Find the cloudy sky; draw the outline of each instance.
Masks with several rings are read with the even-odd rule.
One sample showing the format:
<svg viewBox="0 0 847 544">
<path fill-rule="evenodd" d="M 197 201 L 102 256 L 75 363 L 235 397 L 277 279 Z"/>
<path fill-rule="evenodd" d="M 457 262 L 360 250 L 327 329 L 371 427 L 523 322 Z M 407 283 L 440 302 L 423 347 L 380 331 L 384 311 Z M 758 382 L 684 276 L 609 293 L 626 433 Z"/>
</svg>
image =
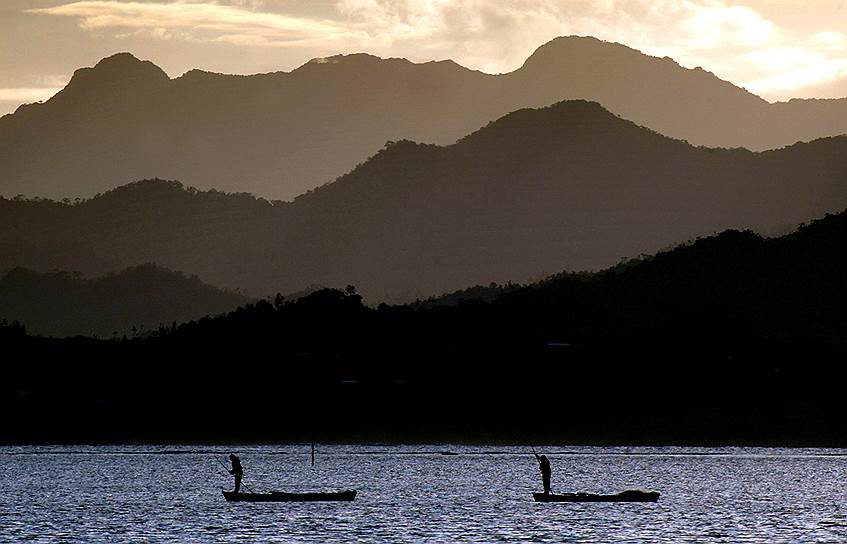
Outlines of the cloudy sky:
<svg viewBox="0 0 847 544">
<path fill-rule="evenodd" d="M 312 58 L 350 52 L 368 52 L 381 56 L 405 57 L 415 61 L 451 58 L 465 66 L 493 73 L 514 70 L 539 45 L 559 35 L 588 35 L 623 43 L 653 55 L 670 56 L 686 67 L 701 66 L 772 101 L 798 97 L 847 97 L 847 0 L 280 0 L 0 0 L 0 114 L 12 111 L 20 104 L 48 98 L 66 83 L 76 68 L 93 65 L 101 58 L 122 50 L 156 63 L 174 78 L 192 68 L 229 73 L 251 73 L 293 69 Z"/>
</svg>

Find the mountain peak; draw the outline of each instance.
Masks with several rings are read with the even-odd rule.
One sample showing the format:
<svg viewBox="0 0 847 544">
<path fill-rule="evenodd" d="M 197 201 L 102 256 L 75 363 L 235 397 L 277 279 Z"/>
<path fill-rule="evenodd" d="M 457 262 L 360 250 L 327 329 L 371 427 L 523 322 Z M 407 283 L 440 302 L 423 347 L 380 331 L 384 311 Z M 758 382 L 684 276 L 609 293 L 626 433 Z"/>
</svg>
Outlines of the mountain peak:
<svg viewBox="0 0 847 544">
<path fill-rule="evenodd" d="M 622 122 L 629 123 L 612 113 L 597 101 L 582 99 L 573 99 L 569 100 L 563 100 L 544 107 L 536 108 L 523 108 L 507 114 L 494 122 L 493 124 L 511 117 L 519 117 L 526 116 L 563 118 L 561 117 L 574 118 L 582 118 L 596 120 L 601 118 L 606 119 L 615 119 Z"/>
<path fill-rule="evenodd" d="M 326 57 L 317 57 L 310 60 L 307 65 L 335 64 L 354 65 L 359 65 L 376 64 L 386 60 L 394 60 L 392 59 L 385 59 L 371 54 L 363 53 L 352 53 L 348 54 L 339 54 Z"/>
<path fill-rule="evenodd" d="M 152 85 L 160 85 L 169 81 L 169 76 L 160 68 L 150 61 L 142 60 L 127 52 L 122 52 L 103 58 L 93 67 L 77 69 L 65 90 L 81 90 L 86 91 L 100 87 L 113 88 L 117 86 L 124 87 L 135 87 L 142 86 L 146 88 Z"/>
<path fill-rule="evenodd" d="M 540 141 L 540 145 L 555 144 L 565 135 L 575 136 L 578 140 L 584 138 L 587 133 L 603 134 L 607 136 L 611 134 L 654 133 L 650 130 L 623 119 L 609 111 L 596 101 L 577 99 L 561 101 L 542 108 L 523 108 L 510 113 L 492 122 L 473 133 L 459 140 L 459 144 L 470 145 L 489 144 L 494 141 L 527 140 Z"/>
<path fill-rule="evenodd" d="M 613 58 L 619 57 L 628 59 L 638 57 L 654 58 L 628 46 L 615 42 L 609 42 L 590 36 L 580 36 L 573 35 L 557 37 L 540 46 L 528 57 L 523 66 L 525 68 L 534 66 L 549 67 L 551 63 L 584 63 L 590 65 L 596 62 L 599 56 Z"/>
<path fill-rule="evenodd" d="M 129 52 L 119 52 L 112 55 L 105 57 L 98 61 L 94 68 L 102 68 L 108 66 L 116 66 L 125 65 L 127 66 L 140 64 L 144 62 L 139 59 Z"/>
<path fill-rule="evenodd" d="M 92 72 L 101 76 L 124 80 L 131 79 L 145 79 L 153 81 L 165 81 L 169 80 L 168 75 L 160 68 L 149 60 L 141 60 L 130 53 L 126 52 L 121 52 L 102 59 L 93 67 Z"/>
<path fill-rule="evenodd" d="M 696 85 L 710 85 L 714 88 L 721 87 L 723 92 L 742 93 L 746 100 L 764 104 L 764 100 L 700 67 L 685 68 L 668 56 L 662 57 L 654 56 L 620 43 L 606 41 L 590 36 L 577 36 L 573 35 L 555 38 L 537 48 L 527 59 L 520 69 L 536 74 L 550 73 L 558 70 L 566 73 L 570 79 L 583 83 L 594 78 L 599 73 L 613 71 L 620 75 L 628 73 L 635 77 L 659 77 L 663 79 L 676 78 L 675 86 Z"/>
</svg>

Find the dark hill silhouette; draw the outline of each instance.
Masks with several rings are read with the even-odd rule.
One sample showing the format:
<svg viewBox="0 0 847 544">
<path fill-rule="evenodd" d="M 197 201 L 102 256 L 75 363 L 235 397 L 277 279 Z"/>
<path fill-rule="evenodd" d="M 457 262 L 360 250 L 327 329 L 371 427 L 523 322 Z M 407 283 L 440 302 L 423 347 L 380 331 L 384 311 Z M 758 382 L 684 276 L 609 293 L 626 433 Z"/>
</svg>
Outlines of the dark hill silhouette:
<svg viewBox="0 0 847 544">
<path fill-rule="evenodd" d="M 713 341 L 730 343 L 740 338 L 794 342 L 800 341 L 846 349 L 843 320 L 840 316 L 847 304 L 847 284 L 839 272 L 847 263 L 847 258 L 837 249 L 847 242 L 847 211 L 813 222 L 788 235 L 769 240 L 749 231 L 727 231 L 653 256 L 635 260 L 593 275 L 560 274 L 526 288 L 506 290 L 494 303 L 525 316 L 531 322 L 524 325 L 528 330 L 536 327 L 540 336 L 556 337 L 555 331 L 570 330 L 567 339 L 573 342 L 599 342 L 616 337 L 620 342 L 637 343 L 660 340 L 663 335 L 677 343 Z M 586 309 L 570 315 L 556 313 L 554 309 L 564 307 Z"/>
<path fill-rule="evenodd" d="M 239 294 L 223 291 L 202 283 L 195 277 L 189 277 L 151 265 L 143 265 L 128 269 L 116 274 L 95 278 L 83 278 L 64 272 L 37 273 L 20 268 L 10 271 L 0 279 L 0 319 L 20 321 L 31 333 L 59 337 L 79 335 L 110 337 L 114 334 L 131 335 L 153 330 L 164 324 L 169 326 L 174 322 L 181 322 L 231 310 L 252 300 Z"/>
<path fill-rule="evenodd" d="M 276 215 L 272 204 L 248 195 L 226 194 L 214 191 L 200 192 L 176 182 L 151 180 L 128 184 L 88 200 L 73 204 L 42 200 L 10 200 L 0 198 L 0 219 L 4 232 L 0 233 L 0 251 L 3 255 L 4 271 L 17 266 L 39 271 L 72 270 L 91 276 L 117 272 L 127 267 L 153 262 L 174 270 L 184 270 L 189 273 L 201 272 L 204 281 L 237 289 L 238 277 L 244 274 L 245 259 L 273 243 L 272 220 Z"/>
<path fill-rule="evenodd" d="M 142 338 L 112 341 L 36 339 L 25 335 L 18 327 L 0 325 L 0 339 L 7 354 L 25 348 L 29 365 L 11 365 L 0 384 L 0 405 L 23 418 L 11 418 L 0 440 L 22 441 L 139 440 L 232 440 L 303 441 L 318 428 L 322 440 L 527 442 L 531 438 L 560 443 L 846 445 L 842 402 L 847 390 L 845 326 L 847 211 L 816 221 L 792 234 L 771 240 L 747 231 L 727 231 L 593 274 L 562 273 L 526 287 L 506 286 L 497 297 L 489 289 L 465 291 L 471 296 L 453 305 L 431 304 L 368 307 L 354 289 L 316 291 L 297 300 L 260 301 L 224 315 L 160 329 Z M 232 394 L 232 374 L 215 371 L 215 363 L 237 364 L 237 410 L 220 410 L 222 399 Z M 56 351 L 85 364 L 68 365 L 52 356 Z M 280 414 L 298 414 L 281 423 Z"/>
<path fill-rule="evenodd" d="M 133 180 L 156 177 L 179 179 L 193 186 L 289 199 L 349 171 L 359 160 L 375 152 L 387 140 L 410 139 L 444 145 L 511 111 L 526 107 L 542 107 L 566 99 L 596 100 L 614 113 L 672 137 L 717 147 L 743 146 L 759 150 L 847 132 L 847 100 L 797 100 L 773 105 L 701 69 L 684 69 L 670 59 L 650 57 L 625 46 L 586 37 L 562 37 L 541 46 L 517 71 L 496 76 L 468 70 L 450 61 L 415 64 L 403 59 L 380 59 L 366 54 L 342 55 L 312 61 L 292 71 L 246 76 L 223 75 L 193 70 L 172 80 L 153 64 L 122 53 L 77 71 L 66 88 L 45 103 L 28 105 L 0 119 L 0 195 L 11 196 L 18 194 L 55 198 L 91 195 Z"/>
<path fill-rule="evenodd" d="M 667 335 L 669 344 L 712 337 L 715 344 L 735 342 L 736 336 L 765 340 L 815 340 L 847 351 L 843 314 L 847 304 L 847 278 L 842 272 L 847 265 L 847 255 L 841 250 L 847 243 L 847 210 L 801 225 L 796 231 L 770 239 L 748 230 L 729 230 L 683 243 L 652 255 L 644 255 L 594 273 L 561 272 L 525 286 L 511 285 L 470 288 L 427 301 L 368 309 L 355 290 L 321 289 L 275 309 L 280 312 L 295 309 L 314 319 L 324 319 L 317 307 L 340 305 L 341 311 L 334 326 L 344 327 L 346 320 L 368 312 L 378 315 L 382 312 L 430 326 L 443 327 L 445 336 L 450 326 L 444 315 L 479 312 L 485 319 L 508 320 L 496 327 L 515 330 L 516 338 L 529 337 L 540 344 L 559 337 L 575 343 L 602 343 L 609 339 L 633 342 L 658 341 Z M 201 323 L 190 323 L 174 331 L 162 332 L 177 337 L 184 333 L 195 341 L 205 327 L 210 336 L 218 336 L 213 331 L 229 329 L 233 335 L 262 342 L 262 330 L 251 327 L 251 318 L 260 323 L 267 319 L 268 302 L 263 302 Z M 477 333 L 485 336 L 486 323 L 468 327 Z M 345 340 L 337 340 L 338 348 L 357 334 L 352 329 Z M 404 333 L 413 336 L 422 334 L 413 326 Z M 421 316 L 411 317 L 410 309 L 420 310 Z M 305 322 L 299 325 L 305 331 L 314 325 Z M 299 333 L 290 332 L 292 338 L 306 338 Z M 412 337 L 397 342 L 414 342 Z"/>
<path fill-rule="evenodd" d="M 644 129 L 612 115 L 596 104 L 576 101 L 538 110 L 520 110 L 445 148 L 404 142 L 393 144 L 353 172 L 294 201 L 286 215 L 292 226 L 307 232 L 309 252 L 283 246 L 313 276 L 323 263 L 334 263 L 313 280 L 325 285 L 356 284 L 365 295 L 406 297 L 448 290 L 472 283 L 528 279 L 551 273 L 558 269 L 599 269 L 626 257 L 659 249 L 675 242 L 729 228 L 752 228 L 769 233 L 847 205 L 847 195 L 840 180 L 847 170 L 847 160 L 837 155 L 847 144 L 847 138 L 824 140 L 758 155 L 747 151 L 695 148 Z"/>
<path fill-rule="evenodd" d="M 0 200 L 0 262 L 40 270 L 55 268 L 97 274 L 148 261 L 197 275 L 207 282 L 261 296 L 277 291 L 294 292 L 314 284 L 339 287 L 352 283 L 370 300 L 409 300 L 475 284 L 537 278 L 562 270 L 600 269 L 634 255 L 655 251 L 674 243 L 730 228 L 751 228 L 769 234 L 847 206 L 847 137 L 830 138 L 761 153 L 692 147 L 616 117 L 594 102 L 572 101 L 541 109 L 516 111 L 445 148 L 399 140 L 346 175 L 288 203 L 272 203 L 249 196 L 189 190 L 174 182 L 150 181 L 131 184 L 77 205 L 32 201 Z"/>
</svg>

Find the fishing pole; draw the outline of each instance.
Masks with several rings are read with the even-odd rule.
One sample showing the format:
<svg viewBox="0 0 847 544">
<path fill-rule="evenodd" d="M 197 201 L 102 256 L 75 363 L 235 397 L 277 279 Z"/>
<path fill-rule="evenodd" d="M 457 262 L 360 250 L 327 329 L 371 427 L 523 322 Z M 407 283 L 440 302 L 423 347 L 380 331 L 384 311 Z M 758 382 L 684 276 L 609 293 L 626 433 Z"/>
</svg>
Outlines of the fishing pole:
<svg viewBox="0 0 847 544">
<path fill-rule="evenodd" d="M 217 473 L 227 478 L 229 477 L 229 475 L 221 472 L 220 471 L 217 467 L 213 467 L 213 470 Z"/>
<path fill-rule="evenodd" d="M 225 470 L 231 474 L 233 474 L 232 473 L 220 459 L 215 456 L 214 458 L 221 464 Z M 241 484 L 249 491 L 253 494 L 254 492 L 247 484 L 243 482 L 243 474 L 242 476 L 242 480 Z"/>
<path fill-rule="evenodd" d="M 213 458 L 226 470 L 231 474 L 230 470 L 223 461 L 216 457 Z"/>
</svg>

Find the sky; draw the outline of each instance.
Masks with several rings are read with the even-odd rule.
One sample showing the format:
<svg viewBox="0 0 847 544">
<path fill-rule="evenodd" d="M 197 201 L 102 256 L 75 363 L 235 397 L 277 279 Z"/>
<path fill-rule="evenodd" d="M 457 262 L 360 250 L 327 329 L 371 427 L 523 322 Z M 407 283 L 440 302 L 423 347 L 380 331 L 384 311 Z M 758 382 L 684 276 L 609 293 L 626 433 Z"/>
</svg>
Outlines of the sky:
<svg viewBox="0 0 847 544">
<path fill-rule="evenodd" d="M 174 78 L 194 67 L 215 72 L 244 74 L 294 69 L 313 58 L 342 53 L 365 52 L 384 57 L 404 57 L 416 62 L 449 58 L 469 68 L 495 74 L 516 69 L 540 45 L 560 35 L 589 35 L 630 46 L 652 55 L 672 57 L 684 67 L 702 67 L 771 101 L 800 97 L 847 97 L 847 0 L 293 0 L 0 0 L 0 114 L 11 112 L 22 103 L 48 99 L 66 84 L 76 68 L 94 65 L 99 59 L 124 50 L 155 63 Z"/>
</svg>

